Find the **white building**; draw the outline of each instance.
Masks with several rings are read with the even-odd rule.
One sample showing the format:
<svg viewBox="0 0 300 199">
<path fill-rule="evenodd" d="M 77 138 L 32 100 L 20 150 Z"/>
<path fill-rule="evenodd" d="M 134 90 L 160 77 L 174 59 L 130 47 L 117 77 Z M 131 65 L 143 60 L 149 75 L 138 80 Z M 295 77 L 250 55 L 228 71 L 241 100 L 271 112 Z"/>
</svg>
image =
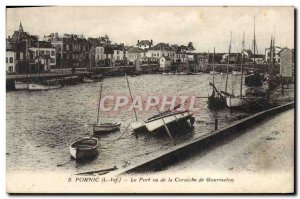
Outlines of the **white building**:
<svg viewBox="0 0 300 199">
<path fill-rule="evenodd" d="M 15 73 L 16 71 L 16 58 L 15 60 L 16 53 L 13 51 L 6 51 L 6 72 L 9 73 Z"/>
<path fill-rule="evenodd" d="M 293 53 L 290 49 L 286 48 L 284 48 L 278 53 L 280 57 L 280 75 L 283 77 L 292 77 L 293 75 Z"/>
<path fill-rule="evenodd" d="M 279 63 L 280 61 L 280 57 L 279 53 L 283 48 L 276 46 L 275 47 L 275 54 L 274 59 L 275 57 L 275 63 Z M 265 61 L 268 63 L 270 63 L 270 54 L 271 56 L 270 52 L 270 48 L 266 48 L 268 49 L 265 49 Z"/>
</svg>

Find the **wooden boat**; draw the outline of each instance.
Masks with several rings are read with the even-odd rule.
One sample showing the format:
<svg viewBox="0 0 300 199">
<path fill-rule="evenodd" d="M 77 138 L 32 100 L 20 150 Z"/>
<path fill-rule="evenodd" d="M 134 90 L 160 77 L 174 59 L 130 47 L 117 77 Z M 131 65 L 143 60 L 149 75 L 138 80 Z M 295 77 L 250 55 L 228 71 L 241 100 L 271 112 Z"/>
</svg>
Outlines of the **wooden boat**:
<svg viewBox="0 0 300 199">
<path fill-rule="evenodd" d="M 221 74 L 219 72 L 215 71 L 210 71 L 210 74 L 212 75 Z"/>
<path fill-rule="evenodd" d="M 162 73 L 162 75 L 168 75 L 168 73 Z"/>
<path fill-rule="evenodd" d="M 83 80 L 84 83 L 92 83 L 96 81 L 94 79 L 85 77 Z"/>
<path fill-rule="evenodd" d="M 94 157 L 98 153 L 97 149 L 99 144 L 97 138 L 85 137 L 80 140 L 75 142 L 71 144 L 69 148 L 72 159 L 73 158 L 77 160 L 81 160 L 88 159 Z"/>
<path fill-rule="evenodd" d="M 241 108 L 245 106 L 247 106 L 248 102 L 245 98 L 241 98 L 240 96 L 236 97 L 237 96 L 229 96 L 227 97 L 226 98 L 226 105 L 230 108 Z"/>
<path fill-rule="evenodd" d="M 61 87 L 61 85 L 49 85 L 37 84 L 33 83 L 28 85 L 30 86 L 28 87 L 29 91 L 33 91 L 48 90 L 57 89 Z"/>
<path fill-rule="evenodd" d="M 100 105 L 102 90 L 102 83 L 100 87 L 100 92 L 98 108 L 97 120 L 96 124 L 93 125 L 93 131 L 95 134 L 112 132 L 120 129 L 120 127 L 121 123 L 117 122 L 113 123 L 99 123 L 100 109 Z"/>
<path fill-rule="evenodd" d="M 211 73 L 213 78 L 213 83 L 209 82 L 209 85 L 213 87 L 213 91 L 211 95 L 211 96 L 208 97 L 208 101 L 207 101 L 209 110 L 210 109 L 217 109 L 222 108 L 226 106 L 226 99 L 224 95 L 215 87 L 214 82 L 214 76 L 216 73 L 214 65 L 215 47 L 214 49 L 213 58 L 212 60 L 213 64 L 213 69 L 214 70 L 210 71 L 210 75 Z"/>
<path fill-rule="evenodd" d="M 232 75 L 241 75 L 242 74 L 241 71 L 232 71 Z"/>
<path fill-rule="evenodd" d="M 120 129 L 121 123 L 117 122 L 115 123 L 108 123 L 94 124 L 93 127 L 93 132 L 96 133 L 106 133 L 115 131 Z"/>
<path fill-rule="evenodd" d="M 28 90 L 29 88 L 29 84 L 28 83 L 24 83 L 19 81 L 15 81 L 15 89 L 18 90 Z"/>
<path fill-rule="evenodd" d="M 169 127 L 174 124 L 179 124 L 179 125 L 190 120 L 191 125 L 193 125 L 194 121 L 193 112 L 187 111 L 168 111 L 160 115 L 156 115 L 150 118 L 149 118 L 144 122 L 135 122 L 131 124 L 132 129 L 136 132 L 146 129 L 149 133 L 154 133 L 158 132 L 166 126 Z"/>
</svg>

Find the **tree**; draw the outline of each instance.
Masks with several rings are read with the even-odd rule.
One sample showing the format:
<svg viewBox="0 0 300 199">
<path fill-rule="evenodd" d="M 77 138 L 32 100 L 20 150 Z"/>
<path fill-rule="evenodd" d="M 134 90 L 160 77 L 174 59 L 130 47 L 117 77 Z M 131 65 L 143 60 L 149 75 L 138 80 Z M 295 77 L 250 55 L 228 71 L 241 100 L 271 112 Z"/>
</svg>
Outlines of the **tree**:
<svg viewBox="0 0 300 199">
<path fill-rule="evenodd" d="M 194 51 L 195 49 L 193 45 L 193 42 L 189 41 L 191 42 L 189 42 L 187 47 L 189 51 Z"/>
</svg>

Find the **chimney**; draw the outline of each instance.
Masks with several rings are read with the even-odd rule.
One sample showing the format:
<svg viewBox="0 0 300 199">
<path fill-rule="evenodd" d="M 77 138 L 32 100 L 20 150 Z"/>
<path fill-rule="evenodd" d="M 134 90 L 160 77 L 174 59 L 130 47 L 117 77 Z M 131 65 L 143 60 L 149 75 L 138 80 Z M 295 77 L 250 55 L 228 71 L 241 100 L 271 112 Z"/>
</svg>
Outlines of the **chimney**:
<svg viewBox="0 0 300 199">
<path fill-rule="evenodd" d="M 137 40 L 137 46 L 139 44 L 139 40 Z"/>
<path fill-rule="evenodd" d="M 55 40 L 58 40 L 58 33 L 56 31 L 55 36 Z"/>
<path fill-rule="evenodd" d="M 150 43 L 152 47 L 153 43 L 153 40 L 151 38 L 151 43 Z"/>
</svg>

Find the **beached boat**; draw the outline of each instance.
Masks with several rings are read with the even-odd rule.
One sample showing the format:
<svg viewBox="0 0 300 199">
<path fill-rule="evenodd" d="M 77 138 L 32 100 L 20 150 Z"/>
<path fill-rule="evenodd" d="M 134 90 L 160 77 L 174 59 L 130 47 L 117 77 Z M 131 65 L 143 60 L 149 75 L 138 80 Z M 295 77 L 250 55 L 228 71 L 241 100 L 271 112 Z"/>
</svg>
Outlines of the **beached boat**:
<svg viewBox="0 0 300 199">
<path fill-rule="evenodd" d="M 94 79 L 85 77 L 83 80 L 84 83 L 92 83 L 96 81 Z"/>
<path fill-rule="evenodd" d="M 241 75 L 242 74 L 241 71 L 232 71 L 232 75 Z"/>
<path fill-rule="evenodd" d="M 210 74 L 212 75 L 221 74 L 219 72 L 215 71 L 210 71 Z"/>
<path fill-rule="evenodd" d="M 241 108 L 245 106 L 247 106 L 248 102 L 245 98 L 242 97 L 242 99 L 239 95 L 238 97 L 234 96 L 228 96 L 230 97 L 226 97 L 226 105 L 230 108 Z"/>
<path fill-rule="evenodd" d="M 117 122 L 113 123 L 108 123 L 94 124 L 93 127 L 93 132 L 96 133 L 106 133 L 115 131 L 120 129 L 121 123 Z"/>
<path fill-rule="evenodd" d="M 38 84 L 32 83 L 31 85 L 30 83 L 28 87 L 29 91 L 33 91 L 48 90 L 57 89 L 61 87 L 61 85 L 48 85 Z"/>
<path fill-rule="evenodd" d="M 168 73 L 163 72 L 162 75 L 168 75 Z"/>
<path fill-rule="evenodd" d="M 97 149 L 99 144 L 97 138 L 85 137 L 80 140 L 75 142 L 71 144 L 69 148 L 72 159 L 73 158 L 77 160 L 83 160 L 88 159 L 94 157 L 98 153 Z"/>
<path fill-rule="evenodd" d="M 192 126 L 194 122 L 193 112 L 187 111 L 168 111 L 154 116 L 150 118 L 149 118 L 144 122 L 135 122 L 131 124 L 132 129 L 136 132 L 147 129 L 146 130 L 151 133 L 156 133 L 165 128 L 166 125 L 169 129 L 169 127 L 174 124 L 182 124 L 188 121 L 189 119 Z"/>
<path fill-rule="evenodd" d="M 29 86 L 29 84 L 28 83 L 24 83 L 19 81 L 15 81 L 15 89 L 18 90 L 28 90 Z"/>
</svg>

